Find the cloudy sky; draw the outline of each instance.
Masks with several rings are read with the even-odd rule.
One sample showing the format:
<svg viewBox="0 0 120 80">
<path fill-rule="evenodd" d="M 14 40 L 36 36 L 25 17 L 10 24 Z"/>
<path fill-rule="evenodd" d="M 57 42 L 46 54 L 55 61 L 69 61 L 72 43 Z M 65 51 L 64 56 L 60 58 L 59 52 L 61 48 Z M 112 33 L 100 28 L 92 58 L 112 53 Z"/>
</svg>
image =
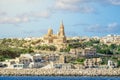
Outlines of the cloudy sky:
<svg viewBox="0 0 120 80">
<path fill-rule="evenodd" d="M 37 37 L 41 36 L 46 33 L 48 28 L 53 28 L 54 33 L 57 33 L 61 21 L 63 21 L 65 27 L 66 35 L 69 36 L 104 36 L 108 34 L 120 34 L 120 0 L 0 0 L 0 38 L 11 37 Z"/>
</svg>

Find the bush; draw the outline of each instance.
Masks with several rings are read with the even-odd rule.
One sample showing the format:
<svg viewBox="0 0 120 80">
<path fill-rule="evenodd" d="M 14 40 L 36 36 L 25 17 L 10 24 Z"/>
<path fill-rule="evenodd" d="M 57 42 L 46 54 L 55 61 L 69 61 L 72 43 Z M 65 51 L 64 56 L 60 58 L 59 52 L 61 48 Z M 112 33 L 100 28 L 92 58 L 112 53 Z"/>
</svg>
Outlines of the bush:
<svg viewBox="0 0 120 80">
<path fill-rule="evenodd" d="M 0 61 L 5 61 L 5 58 L 2 56 L 0 56 Z"/>
</svg>

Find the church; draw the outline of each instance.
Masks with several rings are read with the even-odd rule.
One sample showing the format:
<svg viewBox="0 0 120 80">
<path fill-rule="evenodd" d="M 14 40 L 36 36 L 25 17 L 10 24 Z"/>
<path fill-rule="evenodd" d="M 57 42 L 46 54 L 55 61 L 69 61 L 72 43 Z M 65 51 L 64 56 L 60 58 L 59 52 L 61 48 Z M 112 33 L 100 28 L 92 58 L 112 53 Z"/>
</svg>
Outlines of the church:
<svg viewBox="0 0 120 80">
<path fill-rule="evenodd" d="M 49 29 L 47 34 L 43 37 L 44 42 L 48 44 L 51 44 L 49 43 L 54 44 L 62 44 L 66 43 L 66 38 L 64 28 L 63 22 L 61 22 L 60 27 L 60 28 L 57 34 L 53 34 L 53 30 L 51 29 Z"/>
</svg>

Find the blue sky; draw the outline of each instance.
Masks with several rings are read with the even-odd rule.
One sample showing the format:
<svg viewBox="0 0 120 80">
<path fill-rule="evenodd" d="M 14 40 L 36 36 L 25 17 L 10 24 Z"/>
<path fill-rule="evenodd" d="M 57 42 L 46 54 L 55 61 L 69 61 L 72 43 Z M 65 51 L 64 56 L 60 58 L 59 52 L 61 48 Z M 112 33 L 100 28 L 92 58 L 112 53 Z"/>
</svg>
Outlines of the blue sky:
<svg viewBox="0 0 120 80">
<path fill-rule="evenodd" d="M 54 33 L 57 33 L 58 30 L 60 25 L 60 21 L 61 23 L 62 19 L 65 27 L 66 35 L 69 36 L 104 36 L 108 34 L 115 34 L 119 35 L 120 33 L 120 0 L 0 0 L 0 38 L 17 37 L 40 37 L 46 33 L 47 33 L 48 28 L 53 28 Z"/>
</svg>

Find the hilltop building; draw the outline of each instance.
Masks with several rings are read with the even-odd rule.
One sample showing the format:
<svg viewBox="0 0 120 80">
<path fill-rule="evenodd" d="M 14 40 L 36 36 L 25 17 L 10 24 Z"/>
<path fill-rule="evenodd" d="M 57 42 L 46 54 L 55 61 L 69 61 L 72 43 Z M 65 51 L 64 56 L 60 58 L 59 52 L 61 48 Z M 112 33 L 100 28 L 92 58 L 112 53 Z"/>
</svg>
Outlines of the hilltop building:
<svg viewBox="0 0 120 80">
<path fill-rule="evenodd" d="M 108 35 L 106 36 L 101 38 L 100 41 L 102 43 L 109 45 L 114 44 L 119 45 L 120 43 L 120 35 Z"/>
<path fill-rule="evenodd" d="M 53 34 L 53 30 L 51 29 L 49 29 L 47 34 L 43 37 L 44 42 L 48 44 L 52 43 L 55 44 L 61 44 L 66 43 L 66 38 L 64 28 L 63 22 L 61 22 L 59 32 L 57 34 Z"/>
</svg>

